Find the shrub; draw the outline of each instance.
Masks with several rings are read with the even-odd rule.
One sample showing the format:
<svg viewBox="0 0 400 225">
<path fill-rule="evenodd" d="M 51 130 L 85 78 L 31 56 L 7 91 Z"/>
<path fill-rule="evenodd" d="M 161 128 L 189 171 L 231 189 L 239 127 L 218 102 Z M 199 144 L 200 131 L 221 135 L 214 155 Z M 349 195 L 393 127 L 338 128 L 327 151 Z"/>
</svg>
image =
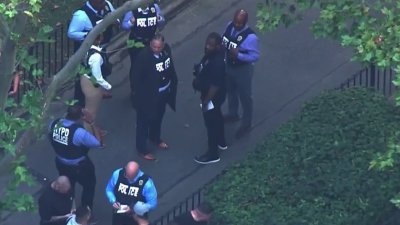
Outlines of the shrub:
<svg viewBox="0 0 400 225">
<path fill-rule="evenodd" d="M 399 111 L 389 104 L 383 96 L 365 89 L 355 88 L 342 91 L 330 91 L 322 94 L 304 105 L 299 115 L 282 126 L 242 162 L 227 170 L 223 176 L 206 188 L 206 199 L 212 203 L 216 210 L 213 224 L 228 225 L 287 225 L 291 224 L 318 225 L 374 225 L 392 213 L 394 207 L 389 201 L 398 191 L 400 175 L 395 168 L 384 171 L 368 170 L 370 162 L 378 152 L 385 152 L 387 139 L 400 127 Z"/>
</svg>

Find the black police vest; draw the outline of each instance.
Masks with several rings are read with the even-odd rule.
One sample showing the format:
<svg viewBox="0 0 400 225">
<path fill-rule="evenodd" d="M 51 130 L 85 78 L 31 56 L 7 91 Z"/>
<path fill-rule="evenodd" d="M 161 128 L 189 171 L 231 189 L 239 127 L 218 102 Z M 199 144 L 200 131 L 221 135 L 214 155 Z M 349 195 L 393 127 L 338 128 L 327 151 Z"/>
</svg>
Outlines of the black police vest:
<svg viewBox="0 0 400 225">
<path fill-rule="evenodd" d="M 69 126 L 63 126 L 61 119 L 59 119 L 54 121 L 51 125 L 51 130 L 49 133 L 49 137 L 51 144 L 55 151 L 57 155 L 65 159 L 76 159 L 87 155 L 89 148 L 82 146 L 77 146 L 73 144 L 73 137 L 75 132 L 78 128 L 82 128 L 82 126 L 78 124 L 74 123 Z"/>
<path fill-rule="evenodd" d="M 248 35 L 253 34 L 254 34 L 254 31 L 250 28 L 248 28 L 241 32 L 236 35 L 236 37 L 232 35 L 232 31 L 234 27 L 233 23 L 231 22 L 226 29 L 226 30 L 223 35 L 223 44 L 228 52 L 231 48 L 236 48 L 240 47 L 241 43 L 246 39 Z M 233 60 L 228 57 L 227 58 L 227 63 L 231 65 L 236 65 L 247 64 L 247 62 L 242 61 L 238 59 L 234 60 Z M 247 53 L 247 51 L 239 49 L 240 54 L 241 53 Z"/>
<path fill-rule="evenodd" d="M 148 175 L 143 174 L 142 176 L 138 178 L 136 182 L 130 184 L 128 180 L 125 176 L 125 169 L 121 169 L 119 173 L 118 179 L 115 185 L 114 190 L 114 195 L 116 196 L 116 200 L 121 204 L 132 206 L 133 205 L 137 202 L 140 201 L 145 202 L 146 200 L 144 196 L 143 195 L 143 190 L 144 186 L 149 179 Z"/>
<path fill-rule="evenodd" d="M 111 12 L 111 7 L 108 2 L 106 2 L 106 6 L 104 10 L 104 14 L 102 15 L 100 15 L 96 13 L 90 8 L 85 3 L 84 5 L 80 10 L 84 11 L 87 15 L 89 19 L 91 22 L 93 28 L 97 25 L 98 21 L 102 20 L 105 16 Z M 107 43 L 111 40 L 113 32 L 112 30 L 112 26 L 109 26 L 103 33 L 103 43 Z M 79 48 L 82 42 L 83 41 L 75 41 L 74 44 L 74 48 L 76 52 Z M 85 31 L 87 32 L 91 31 L 89 30 Z"/>
<path fill-rule="evenodd" d="M 171 58 L 170 54 L 166 51 L 163 51 L 158 59 L 156 59 L 155 68 L 159 77 L 160 80 L 159 85 L 160 88 L 166 86 L 171 80 L 171 72 L 172 72 L 170 67 L 171 63 Z"/>
<path fill-rule="evenodd" d="M 137 9 L 133 11 L 132 12 L 135 17 L 135 23 L 132 28 L 130 34 L 129 39 L 138 40 L 136 41 L 141 41 L 146 45 L 148 45 L 151 39 L 154 35 L 157 29 L 157 23 L 158 25 L 156 8 L 154 4 L 153 4 L 148 8 L 147 13 L 145 13 L 141 10 Z"/>
<path fill-rule="evenodd" d="M 93 48 L 90 48 L 87 54 L 85 62 L 85 66 L 89 71 L 90 69 L 89 62 L 89 58 L 95 53 L 99 53 L 101 56 L 103 60 L 101 67 L 102 76 L 105 77 L 110 75 L 112 71 L 112 65 L 109 61 L 109 59 L 106 52 L 99 51 Z M 91 72 L 86 75 L 91 76 L 92 74 Z"/>
</svg>

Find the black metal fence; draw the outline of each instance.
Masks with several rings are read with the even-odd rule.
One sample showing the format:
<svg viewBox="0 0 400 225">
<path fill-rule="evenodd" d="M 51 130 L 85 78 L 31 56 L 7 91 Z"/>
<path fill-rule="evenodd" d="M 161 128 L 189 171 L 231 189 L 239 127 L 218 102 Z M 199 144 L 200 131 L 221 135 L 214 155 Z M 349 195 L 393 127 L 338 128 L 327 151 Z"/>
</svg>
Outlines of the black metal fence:
<svg viewBox="0 0 400 225">
<path fill-rule="evenodd" d="M 44 42 L 38 43 L 29 48 L 28 53 L 36 58 L 38 62 L 34 67 L 34 69 L 41 70 L 43 71 L 43 75 L 38 77 L 33 76 L 32 69 L 28 72 L 20 67 L 17 68 L 23 71 L 23 75 L 20 79 L 19 89 L 15 98 L 18 103 L 20 102 L 21 98 L 26 91 L 32 88 L 43 88 L 46 84 L 46 80 L 48 80 L 60 70 L 61 70 L 68 60 L 74 53 L 73 41 L 67 37 L 68 24 L 61 24 L 56 27 L 50 36 L 52 42 L 42 43 Z M 123 4 L 127 0 L 115 0 L 111 1 L 114 7 L 118 7 Z M 29 83 L 30 85 L 26 84 Z"/>
<path fill-rule="evenodd" d="M 204 191 L 202 187 L 201 189 L 199 189 L 193 193 L 183 201 L 178 204 L 164 215 L 160 217 L 153 222 L 152 221 L 152 225 L 166 225 L 170 223 L 172 221 L 178 216 L 190 211 L 195 208 L 202 202 L 203 197 L 203 193 Z"/>
<path fill-rule="evenodd" d="M 45 85 L 45 78 L 49 78 L 58 72 L 65 64 L 73 53 L 73 41 L 66 37 L 67 27 L 62 24 L 56 28 L 52 35 L 53 42 L 47 43 L 38 43 L 29 49 L 29 53 L 37 58 L 38 62 L 35 66 L 36 69 L 41 69 L 43 72 L 43 77 L 33 77 L 31 71 L 24 71 L 24 75 L 20 80 L 26 80 L 31 83 L 35 84 L 39 87 Z M 396 73 L 391 69 L 387 69 L 379 70 L 376 66 L 372 65 L 355 74 L 340 85 L 337 89 L 341 89 L 359 86 L 362 87 L 371 88 L 382 93 L 386 96 L 391 96 L 395 89 L 395 87 L 392 82 Z M 174 219 L 174 218 L 195 208 L 202 202 L 204 190 L 204 186 L 193 193 L 183 201 L 178 204 L 164 215 L 155 220 L 152 224 L 155 225 L 166 225 Z M 21 85 L 17 98 L 18 102 L 25 91 L 31 87 L 25 85 Z M 124 0 L 117 0 L 113 1 L 115 7 L 117 7 L 124 3 Z"/>
<path fill-rule="evenodd" d="M 386 96 L 391 96 L 396 88 L 392 82 L 395 78 L 395 74 L 394 70 L 389 68 L 387 69 L 379 69 L 374 65 L 373 65 L 361 70 L 348 79 L 340 85 L 337 89 L 342 89 L 352 87 L 363 87 L 370 88 L 379 92 Z"/>
<path fill-rule="evenodd" d="M 371 90 L 379 91 L 386 96 L 391 96 L 396 88 L 392 82 L 394 80 L 395 72 L 391 69 L 387 69 L 379 70 L 376 66 L 373 65 L 361 70 L 339 85 L 336 89 L 342 90 L 342 89 L 354 87 L 362 87 L 371 88 Z M 204 196 L 205 186 L 200 188 L 189 196 L 183 201 L 178 204 L 164 215 L 155 220 L 151 225 L 166 225 L 180 215 L 196 208 L 202 201 Z M 220 174 L 211 181 L 210 183 L 218 179 L 222 174 Z"/>
</svg>

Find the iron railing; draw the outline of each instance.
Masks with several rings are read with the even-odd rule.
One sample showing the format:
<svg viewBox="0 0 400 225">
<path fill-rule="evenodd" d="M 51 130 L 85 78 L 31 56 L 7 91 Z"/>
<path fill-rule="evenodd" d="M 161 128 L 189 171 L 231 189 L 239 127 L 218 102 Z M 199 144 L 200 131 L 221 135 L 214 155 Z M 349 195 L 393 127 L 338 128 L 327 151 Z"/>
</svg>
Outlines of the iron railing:
<svg viewBox="0 0 400 225">
<path fill-rule="evenodd" d="M 29 49 L 29 53 L 37 58 L 38 62 L 34 68 L 44 70 L 43 78 L 49 78 L 60 70 L 65 64 L 73 53 L 73 41 L 66 37 L 67 27 L 61 23 L 54 31 L 52 35 L 53 42 L 49 43 L 38 43 Z M 394 77 L 394 71 L 391 69 L 387 69 L 379 70 L 376 66 L 372 65 L 355 74 L 340 85 L 337 89 L 341 89 L 359 86 L 373 89 L 381 92 L 386 96 L 391 96 L 396 87 L 392 84 Z M 204 191 L 204 186 L 193 193 L 183 201 L 178 204 L 172 209 L 162 216 L 152 222 L 153 225 L 166 225 L 180 215 L 194 209 L 202 202 Z M 33 78 L 31 71 L 24 71 L 24 75 L 20 80 L 26 80 L 39 86 L 44 85 L 42 78 Z M 18 90 L 17 102 L 29 87 L 25 85 L 22 85 L 19 92 Z M 121 5 L 126 1 L 122 0 L 115 0 L 113 1 L 115 8 Z M 216 180 L 219 176 L 216 176 L 212 181 Z"/>
<path fill-rule="evenodd" d="M 365 68 L 354 74 L 348 79 L 340 85 L 337 89 L 342 89 L 352 87 L 361 87 L 370 88 L 379 92 L 386 96 L 391 96 L 395 90 L 395 86 L 392 82 L 394 79 L 395 74 L 394 70 L 389 68 L 387 69 L 378 69 L 375 65 L 371 65 Z"/>
<path fill-rule="evenodd" d="M 32 71 L 26 71 L 20 68 L 25 74 L 20 78 L 20 82 L 19 89 L 15 98 L 18 104 L 20 102 L 21 98 L 26 91 L 33 87 L 33 88 L 37 87 L 40 88 L 45 87 L 46 83 L 45 82 L 54 75 L 60 70 L 61 70 L 68 60 L 74 53 L 73 41 L 67 37 L 67 33 L 68 25 L 61 24 L 56 27 L 51 35 L 52 42 L 48 43 L 38 43 L 29 48 L 28 52 L 32 56 L 37 57 L 38 63 L 34 67 L 35 69 L 39 69 L 43 71 L 43 76 L 39 77 L 35 77 L 32 75 Z M 110 0 L 114 7 L 116 8 L 124 4 L 127 0 Z M 29 81 L 33 85 L 26 85 L 25 81 Z M 154 1 L 160 3 L 158 0 Z M 167 3 L 161 3 L 162 5 Z"/>
<path fill-rule="evenodd" d="M 202 201 L 203 197 L 204 187 L 203 187 L 194 192 L 188 197 L 183 201 L 178 204 L 170 210 L 165 214 L 154 221 L 153 220 L 152 225 L 166 225 L 170 223 L 172 221 L 178 216 L 190 211 L 196 208 Z"/>
<path fill-rule="evenodd" d="M 40 88 L 45 86 L 47 84 L 45 82 L 54 75 L 60 70 L 62 69 L 68 60 L 74 53 L 74 43 L 67 36 L 68 25 L 62 24 L 56 26 L 54 30 L 50 36 L 51 42 L 44 43 L 44 42 L 37 43 L 32 46 L 28 50 L 29 55 L 34 56 L 39 62 L 35 65 L 34 64 L 34 69 L 39 69 L 43 71 L 43 76 L 39 77 L 35 77 L 32 75 L 32 71 L 27 71 L 19 67 L 18 70 L 22 70 L 24 74 L 20 79 L 20 83 L 18 92 L 16 98 L 17 103 L 19 103 L 24 93 L 31 88 L 39 87 Z M 126 0 L 115 0 L 111 2 L 114 7 L 118 7 L 123 4 Z M 26 85 L 27 81 L 34 85 Z"/>
<path fill-rule="evenodd" d="M 339 85 L 336 89 L 342 90 L 342 89 L 354 87 L 362 87 L 369 88 L 373 90 L 381 92 L 386 96 L 391 96 L 395 89 L 395 87 L 392 82 L 394 78 L 395 72 L 391 69 L 387 69 L 379 70 L 376 66 L 373 65 L 361 70 Z M 219 174 L 206 185 L 200 188 L 187 197 L 186 199 L 178 204 L 165 214 L 161 216 L 152 222 L 152 225 L 166 225 L 172 221 L 178 216 L 196 208 L 202 201 L 204 197 L 204 192 L 206 186 L 219 178 L 223 174 Z"/>
</svg>

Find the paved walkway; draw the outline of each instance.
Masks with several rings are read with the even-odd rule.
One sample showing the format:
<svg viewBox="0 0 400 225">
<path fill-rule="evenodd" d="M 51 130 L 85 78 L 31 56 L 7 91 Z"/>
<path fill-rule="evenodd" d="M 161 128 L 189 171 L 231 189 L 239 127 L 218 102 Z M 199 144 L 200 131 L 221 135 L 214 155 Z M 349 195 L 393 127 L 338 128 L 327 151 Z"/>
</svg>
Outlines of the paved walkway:
<svg viewBox="0 0 400 225">
<path fill-rule="evenodd" d="M 191 87 L 192 76 L 191 71 L 193 63 L 199 60 L 203 50 L 205 38 L 212 31 L 222 32 L 237 8 L 246 8 L 250 13 L 250 24 L 254 27 L 257 0 L 201 0 L 197 0 L 170 21 L 163 32 L 172 47 L 179 78 L 177 113 L 167 111 L 163 126 L 163 137 L 170 145 L 169 151 L 159 151 L 154 149 L 159 160 L 155 162 L 147 162 L 137 157 L 135 150 L 135 113 L 129 102 L 129 88 L 127 74 L 129 70 L 129 58 L 126 52 L 115 54 L 112 59 L 116 64 L 114 73 L 110 79 L 114 87 L 112 99 L 104 101 L 99 115 L 100 123 L 108 132 L 105 149 L 91 151 L 90 155 L 96 166 L 97 178 L 97 188 L 94 211 L 101 220 L 101 224 L 110 224 L 111 210 L 104 194 L 105 185 L 113 170 L 124 165 L 129 160 L 137 160 L 145 172 L 152 176 L 159 191 L 160 199 L 158 208 L 151 214 L 152 218 L 158 217 L 210 180 L 223 169 L 244 158 L 248 152 L 264 139 L 266 135 L 274 130 L 298 111 L 302 103 L 326 89 L 335 87 L 342 81 L 357 70 L 360 66 L 349 63 L 351 52 L 344 50 L 335 42 L 314 39 L 308 29 L 311 20 L 316 14 L 311 11 L 303 21 L 288 29 L 281 28 L 275 33 L 259 34 L 262 54 L 260 61 L 256 67 L 254 79 L 254 129 L 250 135 L 240 140 L 234 140 L 234 133 L 238 124 L 226 126 L 228 144 L 231 148 L 222 154 L 221 163 L 205 166 L 201 166 L 193 162 L 193 157 L 206 149 L 206 135 L 199 107 L 199 96 L 194 93 Z M 29 153 L 29 165 L 41 175 L 52 179 L 57 175 L 54 163 L 54 154 L 46 139 L 35 144 Z M 37 214 L 15 215 L 3 224 L 29 224 L 25 221 L 39 221 Z M 55 110 L 55 114 L 63 114 L 62 110 Z"/>
</svg>

